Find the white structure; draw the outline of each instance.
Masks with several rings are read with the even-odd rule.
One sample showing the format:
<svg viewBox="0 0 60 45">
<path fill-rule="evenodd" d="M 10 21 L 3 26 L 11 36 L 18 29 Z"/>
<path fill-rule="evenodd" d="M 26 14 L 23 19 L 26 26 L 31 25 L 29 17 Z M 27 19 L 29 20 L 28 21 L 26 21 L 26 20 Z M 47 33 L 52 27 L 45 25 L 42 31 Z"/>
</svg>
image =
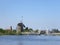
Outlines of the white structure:
<svg viewBox="0 0 60 45">
<path fill-rule="evenodd" d="M 50 34 L 49 33 L 47 26 L 46 29 L 46 35 Z"/>
<path fill-rule="evenodd" d="M 16 33 L 19 34 L 21 32 L 21 28 L 22 27 L 18 26 L 17 27 Z"/>
</svg>

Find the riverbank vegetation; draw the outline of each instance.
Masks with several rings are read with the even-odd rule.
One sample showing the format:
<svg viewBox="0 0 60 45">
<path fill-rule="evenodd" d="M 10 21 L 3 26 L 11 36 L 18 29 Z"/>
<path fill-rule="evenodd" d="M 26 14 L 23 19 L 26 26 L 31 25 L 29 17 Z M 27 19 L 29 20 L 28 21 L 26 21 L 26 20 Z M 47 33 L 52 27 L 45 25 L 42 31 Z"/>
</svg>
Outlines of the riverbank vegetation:
<svg viewBox="0 0 60 45">
<path fill-rule="evenodd" d="M 0 28 L 0 35 L 17 35 L 16 31 L 16 30 L 4 29 Z M 34 32 L 34 34 L 39 32 L 38 28 L 37 30 L 34 30 L 31 28 L 28 29 L 28 27 L 24 29 L 23 33 L 26 33 Z M 60 34 L 60 31 L 57 29 L 52 29 L 52 30 L 48 32 L 52 33 L 56 34 L 56 33 Z M 46 31 L 45 30 L 41 30 L 40 33 L 41 34 L 46 34 Z M 22 33 L 21 31 L 18 35 L 21 35 Z"/>
<path fill-rule="evenodd" d="M 16 30 L 4 29 L 0 28 L 0 35 L 17 35 Z M 32 32 L 34 30 L 31 28 L 28 29 L 28 26 L 27 28 L 25 28 L 23 32 Z M 21 33 L 20 31 L 19 36 Z"/>
</svg>

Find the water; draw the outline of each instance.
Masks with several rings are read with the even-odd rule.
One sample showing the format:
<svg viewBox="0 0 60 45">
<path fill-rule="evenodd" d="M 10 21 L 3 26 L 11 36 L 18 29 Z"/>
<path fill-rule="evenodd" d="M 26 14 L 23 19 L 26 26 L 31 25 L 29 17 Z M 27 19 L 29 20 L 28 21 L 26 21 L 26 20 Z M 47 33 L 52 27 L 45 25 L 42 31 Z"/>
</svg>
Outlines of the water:
<svg viewBox="0 0 60 45">
<path fill-rule="evenodd" d="M 18 36 L 14 35 L 15 36 L 9 35 L 11 36 L 6 35 L 4 36 L 0 36 L 0 45 L 60 45 L 60 36 L 45 36 L 33 35 L 22 35 Z"/>
</svg>

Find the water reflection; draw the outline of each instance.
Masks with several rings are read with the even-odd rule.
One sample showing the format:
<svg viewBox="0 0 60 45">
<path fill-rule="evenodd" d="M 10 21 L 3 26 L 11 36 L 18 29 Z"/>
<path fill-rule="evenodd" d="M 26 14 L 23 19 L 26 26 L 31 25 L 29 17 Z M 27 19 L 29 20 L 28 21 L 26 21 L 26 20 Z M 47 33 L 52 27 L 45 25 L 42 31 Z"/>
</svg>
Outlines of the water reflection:
<svg viewBox="0 0 60 45">
<path fill-rule="evenodd" d="M 19 43 L 18 41 L 18 45 L 24 45 L 24 43 L 20 41 Z"/>
<path fill-rule="evenodd" d="M 24 35 L 22 36 L 0 36 L 0 45 L 53 45 L 51 44 L 56 45 L 58 45 L 56 44 L 60 45 L 60 36 L 28 36 Z"/>
</svg>

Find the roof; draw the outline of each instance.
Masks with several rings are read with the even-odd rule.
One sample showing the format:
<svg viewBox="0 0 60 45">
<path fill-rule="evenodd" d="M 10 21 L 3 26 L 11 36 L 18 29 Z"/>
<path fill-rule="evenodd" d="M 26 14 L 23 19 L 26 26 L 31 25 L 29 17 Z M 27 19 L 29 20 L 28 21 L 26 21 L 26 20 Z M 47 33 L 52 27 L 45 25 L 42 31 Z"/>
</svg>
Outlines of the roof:
<svg viewBox="0 0 60 45">
<path fill-rule="evenodd" d="M 22 23 L 19 23 L 16 25 L 21 26 L 25 27 L 26 26 Z"/>
</svg>

